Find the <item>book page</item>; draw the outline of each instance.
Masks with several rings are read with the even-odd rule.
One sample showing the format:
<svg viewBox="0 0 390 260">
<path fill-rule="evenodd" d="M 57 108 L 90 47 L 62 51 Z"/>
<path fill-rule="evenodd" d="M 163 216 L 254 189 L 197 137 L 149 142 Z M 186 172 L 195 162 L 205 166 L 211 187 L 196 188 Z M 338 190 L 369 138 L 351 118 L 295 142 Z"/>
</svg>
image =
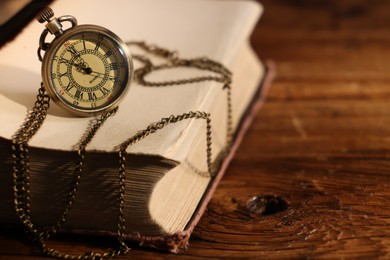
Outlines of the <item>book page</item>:
<svg viewBox="0 0 390 260">
<path fill-rule="evenodd" d="M 156 1 L 147 0 L 117 1 L 107 9 L 107 1 L 100 0 L 96 1 L 58 0 L 51 6 L 57 16 L 69 14 L 75 16 L 80 24 L 96 24 L 110 29 L 126 41 L 141 40 L 178 51 L 183 59 L 204 56 L 217 60 L 231 69 L 240 46 L 247 38 L 261 12 L 261 7 L 253 1 L 186 1 L 178 0 Z M 219 92 L 215 82 L 204 82 L 196 84 L 158 88 L 148 88 L 132 83 L 129 93 L 121 104 L 118 112 L 105 123 L 86 150 L 113 151 L 122 142 L 150 124 L 172 114 L 181 114 L 192 110 L 207 109 Z M 41 65 L 36 55 L 39 37 L 44 26 L 33 20 L 16 39 L 0 49 L 0 74 L 2 78 L 0 85 L 0 136 L 9 140 L 22 123 L 35 101 L 35 97 L 41 81 L 40 73 Z M 50 149 L 75 150 L 80 139 L 93 119 L 76 117 L 64 113 L 52 102 L 48 117 L 41 128 L 31 141 L 29 145 Z M 129 148 L 129 152 L 136 153 L 157 154 L 174 159 L 180 154 L 177 149 L 178 143 L 185 149 L 187 140 L 192 140 L 197 135 L 197 128 L 188 127 L 191 121 L 166 128 L 142 141 L 142 143 Z M 162 80 L 173 77 L 186 78 L 193 75 L 193 71 L 181 70 L 153 75 L 153 80 Z M 93 12 L 88 9 L 93 4 Z"/>
<path fill-rule="evenodd" d="M 206 154 L 202 151 L 206 150 L 205 131 L 199 131 L 199 136 L 196 140 L 195 144 L 196 148 L 191 150 L 188 156 L 183 163 L 166 173 L 164 177 L 157 182 L 150 197 L 149 207 L 151 218 L 163 228 L 167 233 L 171 233 L 184 230 L 185 226 L 191 218 L 205 192 L 209 185 L 210 178 L 197 174 L 199 171 L 207 173 Z M 258 82 L 263 75 L 264 69 L 258 61 L 248 43 L 245 43 L 241 48 L 233 69 L 237 81 L 248 87 L 236 90 L 243 96 L 248 96 L 250 97 L 235 100 L 236 107 L 236 111 L 246 110 L 249 102 L 253 97 L 258 88 Z M 225 125 L 226 121 L 224 117 L 212 117 L 214 124 L 218 124 Z M 222 142 L 214 139 L 213 146 L 213 152 L 223 147 Z M 136 192 L 131 190 L 129 194 L 132 198 L 136 197 Z M 217 104 L 224 104 L 223 100 Z"/>
</svg>

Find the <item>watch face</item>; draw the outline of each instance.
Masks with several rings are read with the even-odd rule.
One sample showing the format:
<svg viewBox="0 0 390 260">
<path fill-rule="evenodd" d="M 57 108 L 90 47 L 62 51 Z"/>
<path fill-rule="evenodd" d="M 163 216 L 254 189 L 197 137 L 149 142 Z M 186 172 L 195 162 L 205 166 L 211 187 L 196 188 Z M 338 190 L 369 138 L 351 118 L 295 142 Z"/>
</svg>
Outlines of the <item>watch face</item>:
<svg viewBox="0 0 390 260">
<path fill-rule="evenodd" d="M 78 115 L 87 115 L 96 114 L 109 109 L 116 107 L 127 91 L 130 83 L 133 69 L 130 56 L 125 45 L 116 35 L 104 28 L 92 25 L 80 25 L 68 30 L 62 35 L 51 43 L 49 50 L 46 53 L 42 65 L 42 72 L 44 84 L 49 94 L 57 104 L 68 111 Z"/>
</svg>

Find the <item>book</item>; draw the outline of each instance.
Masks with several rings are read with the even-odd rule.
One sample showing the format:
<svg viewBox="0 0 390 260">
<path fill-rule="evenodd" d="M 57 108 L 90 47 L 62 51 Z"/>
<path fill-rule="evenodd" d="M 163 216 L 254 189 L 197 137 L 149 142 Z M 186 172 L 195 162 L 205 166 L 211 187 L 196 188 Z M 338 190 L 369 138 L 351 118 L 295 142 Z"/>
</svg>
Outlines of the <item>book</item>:
<svg viewBox="0 0 390 260">
<path fill-rule="evenodd" d="M 80 24 L 95 24 L 111 29 L 125 41 L 142 40 L 176 50 L 183 59 L 206 56 L 220 62 L 233 72 L 232 95 L 234 142 L 229 154 L 219 158 L 226 147 L 227 103 L 226 92 L 220 83 L 210 81 L 164 87 L 145 87 L 133 82 L 128 94 L 120 105 L 118 112 L 107 120 L 87 148 L 83 173 L 76 199 L 62 231 L 69 232 L 116 235 L 118 210 L 118 146 L 128 138 L 162 118 L 197 110 L 211 113 L 212 161 L 221 160 L 218 174 L 214 177 L 208 177 L 198 173 L 207 171 L 206 148 L 206 126 L 203 120 L 190 119 L 169 125 L 127 149 L 125 205 L 124 212 L 126 220 L 126 238 L 138 241 L 142 245 L 166 249 L 174 253 L 186 248 L 190 234 L 200 217 L 234 153 L 258 106 L 264 98 L 272 74 L 256 56 L 249 43 L 249 36 L 262 12 L 262 6 L 253 1 L 182 1 L 178 0 L 156 1 L 118 1 L 107 10 L 106 1 L 93 1 L 93 12 L 86 12 L 90 1 L 55 1 L 51 6 L 57 16 L 68 14 L 75 16 Z M 17 221 L 13 206 L 11 140 L 35 102 L 36 93 L 40 83 L 40 63 L 35 55 L 39 36 L 44 27 L 33 20 L 15 39 L 0 49 L 0 123 L 0 184 L 0 224 L 13 226 Z M 53 226 L 63 212 L 77 157 L 78 143 L 88 127 L 96 119 L 75 117 L 63 112 L 52 103 L 46 121 L 30 142 L 31 192 L 32 220 L 39 226 Z M 182 68 L 156 72 L 150 78 L 154 81 L 194 77 L 206 73 Z M 133 55 L 141 50 L 131 49 Z"/>
</svg>

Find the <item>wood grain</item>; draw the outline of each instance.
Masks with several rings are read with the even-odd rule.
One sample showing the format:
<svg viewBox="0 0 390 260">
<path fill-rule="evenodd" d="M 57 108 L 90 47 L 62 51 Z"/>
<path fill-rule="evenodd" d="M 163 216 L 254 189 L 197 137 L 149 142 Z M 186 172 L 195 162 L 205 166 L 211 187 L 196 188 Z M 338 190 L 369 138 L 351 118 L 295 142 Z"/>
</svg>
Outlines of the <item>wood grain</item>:
<svg viewBox="0 0 390 260">
<path fill-rule="evenodd" d="M 220 184 L 190 241 L 190 249 L 178 256 L 135 247 L 125 259 L 161 259 L 170 258 L 187 259 L 210 258 L 253 258 L 274 259 L 339 258 L 390 259 L 390 127 L 390 2 L 385 0 L 364 1 L 298 0 L 293 1 L 264 0 L 265 12 L 251 39 L 257 53 L 264 59 L 269 58 L 276 62 L 278 75 L 271 89 L 267 100 L 242 144 L 228 171 Z M 40 260 L 39 254 L 32 249 L 20 234 L 4 233 L 0 234 L 0 259 L 28 259 L 31 255 Z M 112 243 L 105 238 L 79 237 L 61 237 L 51 245 L 71 251 L 109 247 Z M 261 199 L 266 195 L 277 197 L 287 205 L 287 209 L 278 208 L 271 214 L 261 214 Z M 247 205 L 249 199 L 256 203 Z M 65 243 L 69 238 L 72 242 Z"/>
</svg>

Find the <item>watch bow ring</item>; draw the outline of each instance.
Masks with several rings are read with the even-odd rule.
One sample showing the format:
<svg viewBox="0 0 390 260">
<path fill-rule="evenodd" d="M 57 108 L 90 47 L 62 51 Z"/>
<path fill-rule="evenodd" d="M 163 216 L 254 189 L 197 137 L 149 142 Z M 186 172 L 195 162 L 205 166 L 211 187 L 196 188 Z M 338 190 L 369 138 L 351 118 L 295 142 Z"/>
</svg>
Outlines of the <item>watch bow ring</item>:
<svg viewBox="0 0 390 260">
<path fill-rule="evenodd" d="M 133 73 L 133 62 L 126 45 L 120 38 L 108 29 L 95 25 L 78 25 L 75 17 L 68 15 L 56 18 L 51 8 L 45 8 L 36 19 L 41 23 L 47 22 L 46 27 L 42 33 L 39 41 L 38 56 L 42 63 L 42 79 L 44 86 L 50 97 L 59 107 L 75 115 L 82 116 L 90 116 L 114 109 L 124 97 L 129 88 Z M 48 32 L 56 37 L 49 43 L 45 42 Z M 70 22 L 71 26 L 64 30 L 61 23 Z M 45 52 L 42 59 L 41 51 Z"/>
</svg>

